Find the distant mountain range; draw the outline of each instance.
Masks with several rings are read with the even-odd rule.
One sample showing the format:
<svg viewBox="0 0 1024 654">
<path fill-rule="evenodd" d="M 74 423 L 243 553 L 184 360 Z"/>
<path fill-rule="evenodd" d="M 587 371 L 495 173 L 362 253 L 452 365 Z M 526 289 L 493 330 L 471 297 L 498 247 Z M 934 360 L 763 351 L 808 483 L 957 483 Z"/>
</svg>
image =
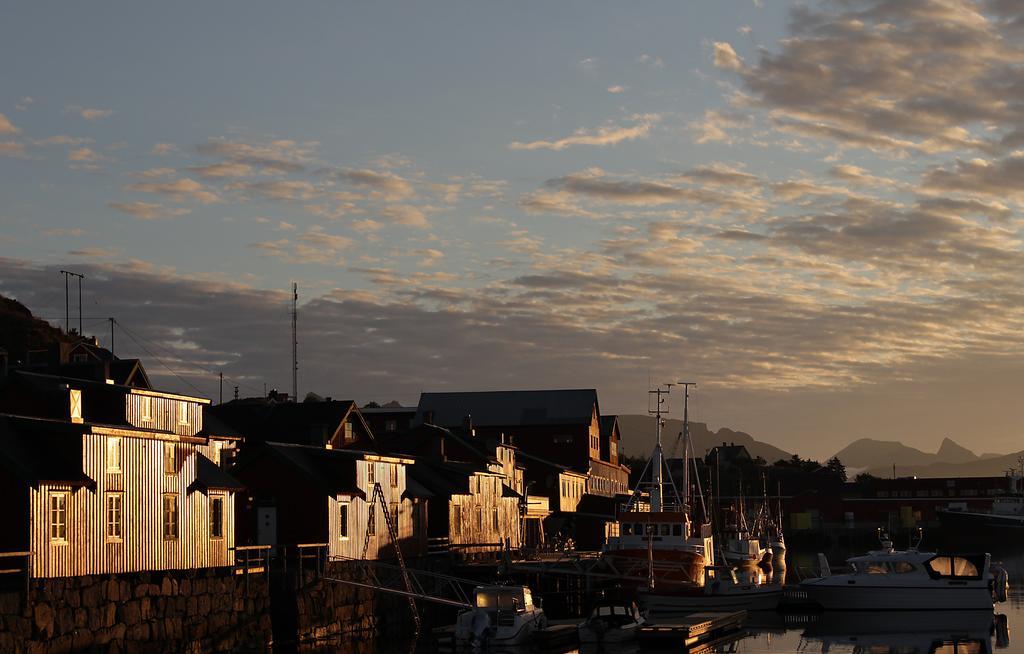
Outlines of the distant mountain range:
<svg viewBox="0 0 1024 654">
<path fill-rule="evenodd" d="M 703 456 L 710 448 L 723 443 L 744 445 L 752 457 L 761 457 L 769 463 L 790 458 L 791 454 L 772 445 L 758 441 L 748 434 L 725 428 L 712 432 L 705 423 L 690 422 L 690 430 L 693 452 L 698 456 Z M 652 416 L 638 415 L 619 415 L 618 419 L 622 438 L 622 448 L 630 456 L 647 457 L 653 449 L 655 440 L 655 420 Z M 663 430 L 662 438 L 665 451 L 670 455 L 682 456 L 682 445 L 676 446 L 677 439 L 682 430 L 682 420 L 668 419 Z"/>
<path fill-rule="evenodd" d="M 894 464 L 898 476 L 916 475 L 921 476 L 960 476 L 1001 474 L 1007 467 L 1005 459 L 1016 460 L 1016 455 L 1003 455 L 987 453 L 978 455 L 949 438 L 943 440 L 937 452 L 931 454 L 895 441 L 884 441 L 865 438 L 855 441 L 835 454 L 851 473 L 866 472 L 874 475 L 887 477 L 892 475 Z"/>
</svg>

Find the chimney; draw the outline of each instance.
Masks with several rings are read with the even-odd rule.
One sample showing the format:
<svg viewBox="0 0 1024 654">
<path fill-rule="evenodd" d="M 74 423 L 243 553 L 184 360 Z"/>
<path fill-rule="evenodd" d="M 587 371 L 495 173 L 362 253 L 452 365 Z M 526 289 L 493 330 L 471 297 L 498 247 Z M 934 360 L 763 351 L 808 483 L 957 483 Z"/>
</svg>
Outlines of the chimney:
<svg viewBox="0 0 1024 654">
<path fill-rule="evenodd" d="M 423 413 L 423 420 L 424 424 L 433 424 L 434 414 L 433 410 L 425 410 Z"/>
</svg>

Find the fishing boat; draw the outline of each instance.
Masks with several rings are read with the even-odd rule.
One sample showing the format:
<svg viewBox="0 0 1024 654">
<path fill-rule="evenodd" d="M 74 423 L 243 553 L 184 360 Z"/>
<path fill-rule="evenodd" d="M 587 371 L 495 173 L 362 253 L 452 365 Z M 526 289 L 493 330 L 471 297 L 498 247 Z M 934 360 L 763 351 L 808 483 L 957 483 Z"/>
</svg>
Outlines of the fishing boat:
<svg viewBox="0 0 1024 654">
<path fill-rule="evenodd" d="M 640 602 L 649 614 L 659 616 L 675 614 L 684 611 L 698 609 L 707 611 L 730 610 L 765 611 L 776 610 L 783 595 L 783 585 L 767 584 L 764 572 L 757 569 L 739 569 L 729 566 L 707 566 L 704 571 L 704 582 L 701 586 L 680 584 L 673 587 L 667 584 L 661 584 L 656 589 L 639 591 Z"/>
<path fill-rule="evenodd" d="M 684 388 L 684 404 L 682 440 L 684 465 L 682 496 L 678 491 L 665 460 L 662 440 L 663 416 L 667 409 L 665 403 L 672 384 L 650 391 L 655 406 L 650 411 L 656 418 L 656 444 L 638 483 L 626 504 L 617 507 L 616 520 L 610 526 L 608 539 L 602 554 L 613 569 L 625 577 L 635 579 L 638 585 L 653 587 L 656 581 L 702 583 L 704 566 L 714 564 L 714 545 L 711 526 L 706 517 L 700 522 L 694 521 L 692 513 L 690 479 L 691 448 L 689 435 L 688 412 L 689 388 L 693 383 L 681 383 Z M 695 477 L 698 485 L 698 495 L 703 499 L 699 489 L 699 477 Z"/>
<path fill-rule="evenodd" d="M 646 622 L 636 602 L 611 599 L 602 599 L 595 604 L 588 619 L 578 626 L 578 636 L 580 644 L 605 644 L 630 642 L 635 640 L 640 629 Z"/>
<path fill-rule="evenodd" d="M 1006 601 L 1008 585 L 1005 569 L 992 567 L 990 554 L 963 554 L 924 552 L 917 549 L 895 550 L 887 536 L 882 536 L 882 549 L 846 560 L 851 572 L 832 575 L 824 555 L 819 555 L 822 565 L 822 577 L 803 580 L 798 589 L 805 600 L 828 610 L 924 610 L 947 609 L 953 610 L 992 609 L 994 601 Z"/>
<path fill-rule="evenodd" d="M 459 612 L 455 627 L 455 641 L 460 644 L 467 644 L 473 647 L 522 645 L 530 642 L 536 633 L 547 627 L 547 619 L 542 608 L 534 603 L 530 587 L 520 585 L 489 585 L 475 587 L 475 607 Z"/>
</svg>

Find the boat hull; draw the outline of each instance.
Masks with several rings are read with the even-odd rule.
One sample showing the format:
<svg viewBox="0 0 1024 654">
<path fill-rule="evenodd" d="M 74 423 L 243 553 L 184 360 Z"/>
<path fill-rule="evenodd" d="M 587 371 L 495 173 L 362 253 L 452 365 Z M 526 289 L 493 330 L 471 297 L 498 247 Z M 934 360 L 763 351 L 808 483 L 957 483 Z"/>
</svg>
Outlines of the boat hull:
<svg viewBox="0 0 1024 654">
<path fill-rule="evenodd" d="M 1017 545 L 1024 544 L 1024 516 L 1009 514 L 997 514 L 939 509 L 937 513 L 944 539 L 947 543 L 970 545 L 979 542 L 1008 545 Z"/>
<path fill-rule="evenodd" d="M 697 552 L 682 550 L 659 550 L 622 549 L 605 551 L 604 555 L 623 575 L 635 577 L 644 583 L 648 582 L 649 566 L 652 560 L 656 579 L 676 583 L 694 583 L 703 579 L 703 571 L 706 564 L 705 557 Z"/>
<path fill-rule="evenodd" d="M 873 611 L 934 610 L 991 610 L 993 606 L 990 590 L 985 586 L 975 585 L 898 587 L 882 585 L 823 583 L 833 578 L 826 578 L 822 580 L 809 580 L 800 584 L 800 590 L 806 594 L 806 600 L 827 610 L 869 610 Z"/>
<path fill-rule="evenodd" d="M 698 609 L 710 611 L 717 610 L 771 611 L 777 608 L 783 596 L 783 589 L 779 587 L 748 593 L 707 594 L 703 593 L 663 593 L 653 592 L 640 594 L 640 602 L 648 612 L 662 616 L 675 614 Z"/>
</svg>

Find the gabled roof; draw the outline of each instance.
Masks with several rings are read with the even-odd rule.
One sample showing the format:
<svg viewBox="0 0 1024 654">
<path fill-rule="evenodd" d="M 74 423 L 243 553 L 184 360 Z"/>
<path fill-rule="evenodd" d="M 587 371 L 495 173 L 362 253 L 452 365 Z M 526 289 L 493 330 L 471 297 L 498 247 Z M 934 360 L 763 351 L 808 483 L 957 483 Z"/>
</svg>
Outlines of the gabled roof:
<svg viewBox="0 0 1024 654">
<path fill-rule="evenodd" d="M 195 452 L 196 478 L 187 489 L 189 493 L 198 490 L 205 492 L 212 490 L 223 490 L 237 492 L 244 490 L 244 485 L 204 455 Z"/>
<path fill-rule="evenodd" d="M 366 495 L 357 487 L 356 462 L 369 453 L 352 450 L 329 450 L 322 447 L 278 442 L 266 442 L 260 444 L 240 461 L 232 470 L 242 475 L 249 462 L 261 456 L 271 456 L 283 464 L 294 467 L 301 475 L 327 495 L 349 493 L 362 497 Z"/>
<path fill-rule="evenodd" d="M 334 438 L 350 415 L 354 414 L 371 439 L 374 434 L 363 418 L 355 402 L 350 400 L 337 400 L 297 402 L 275 402 L 242 400 L 229 402 L 212 407 L 211 413 L 223 423 L 232 427 L 248 440 L 271 442 L 285 442 L 323 446 Z"/>
<path fill-rule="evenodd" d="M 15 476 L 32 485 L 37 485 L 41 482 L 66 483 L 74 487 L 93 487 L 96 483 L 84 473 L 81 435 L 89 428 L 85 425 L 53 420 L 19 417 L 0 414 L 0 468 L 7 468 Z"/>
<path fill-rule="evenodd" d="M 474 426 L 504 427 L 573 424 L 589 424 L 598 401 L 596 389 L 569 389 L 565 390 L 541 390 L 421 393 L 415 420 L 424 423 L 428 412 L 433 414 L 430 423 L 447 427 L 461 425 L 465 416 L 471 416 Z"/>
</svg>

